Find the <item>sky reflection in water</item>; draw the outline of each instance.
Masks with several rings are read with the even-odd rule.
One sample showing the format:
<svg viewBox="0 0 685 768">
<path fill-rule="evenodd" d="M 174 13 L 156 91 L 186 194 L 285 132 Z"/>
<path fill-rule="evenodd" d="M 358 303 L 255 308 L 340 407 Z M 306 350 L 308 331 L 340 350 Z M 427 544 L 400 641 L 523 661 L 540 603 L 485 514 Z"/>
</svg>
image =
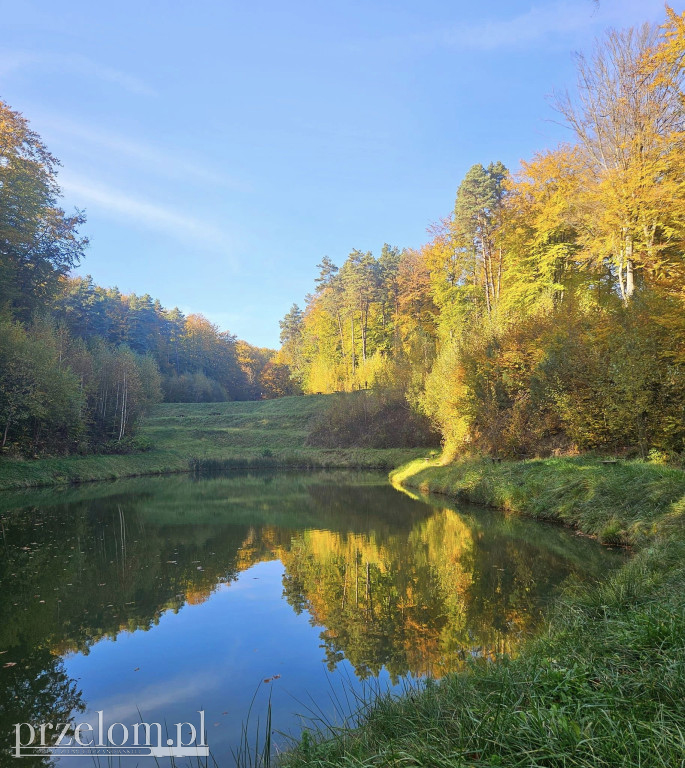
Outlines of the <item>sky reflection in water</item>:
<svg viewBox="0 0 685 768">
<path fill-rule="evenodd" d="M 251 700 L 259 687 L 251 721 L 262 718 L 271 693 L 274 728 L 298 731 L 298 712 L 337 720 L 367 685 L 400 686 L 405 677 L 438 676 L 461 667 L 468 656 L 513 652 L 524 637 L 536 631 L 546 606 L 567 579 L 601 579 L 622 557 L 566 530 L 431 498 L 415 500 L 393 488 L 379 475 L 329 472 L 227 475 L 199 480 L 183 476 L 101 483 L 74 489 L 2 495 L 0 505 L 4 531 L 0 569 L 0 739 L 9 745 L 15 722 L 94 721 L 96 710 L 104 710 L 106 722 L 150 722 L 198 721 L 197 710 L 204 709 L 210 749 L 221 765 L 230 765 Z M 61 758 L 59 766 L 84 765 L 84 759 Z"/>
</svg>

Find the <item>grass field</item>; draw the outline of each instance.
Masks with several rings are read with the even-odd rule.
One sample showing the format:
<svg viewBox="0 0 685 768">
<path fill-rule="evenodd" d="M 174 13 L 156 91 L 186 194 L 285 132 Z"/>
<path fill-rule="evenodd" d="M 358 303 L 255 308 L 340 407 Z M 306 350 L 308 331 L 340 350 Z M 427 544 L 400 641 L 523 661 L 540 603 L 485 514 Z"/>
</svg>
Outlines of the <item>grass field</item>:
<svg viewBox="0 0 685 768">
<path fill-rule="evenodd" d="M 0 490 L 165 473 L 251 467 L 362 468 L 388 470 L 416 457 L 427 454 L 426 449 L 325 449 L 305 446 L 309 422 L 325 409 L 334 395 L 283 398 L 269 401 L 194 404 L 162 404 L 155 406 L 142 425 L 140 434 L 150 442 L 153 450 L 127 455 L 96 455 L 28 460 L 0 459 Z"/>
</svg>

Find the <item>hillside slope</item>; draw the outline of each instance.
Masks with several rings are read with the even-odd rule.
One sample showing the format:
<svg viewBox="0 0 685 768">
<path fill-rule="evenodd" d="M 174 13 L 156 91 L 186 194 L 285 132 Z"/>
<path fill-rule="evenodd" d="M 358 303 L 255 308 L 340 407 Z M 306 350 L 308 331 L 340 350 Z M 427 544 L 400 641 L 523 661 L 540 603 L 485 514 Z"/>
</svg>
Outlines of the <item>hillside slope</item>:
<svg viewBox="0 0 685 768">
<path fill-rule="evenodd" d="M 309 423 L 322 412 L 336 395 L 279 398 L 274 400 L 213 403 L 166 403 L 155 406 L 142 424 L 140 437 L 152 445 L 151 450 L 127 455 L 96 455 L 28 460 L 0 459 L 0 490 L 173 472 L 214 470 L 247 467 L 320 468 L 337 467 L 389 469 L 426 453 L 426 449 L 371 449 L 367 448 L 329 449 L 305 446 Z"/>
</svg>

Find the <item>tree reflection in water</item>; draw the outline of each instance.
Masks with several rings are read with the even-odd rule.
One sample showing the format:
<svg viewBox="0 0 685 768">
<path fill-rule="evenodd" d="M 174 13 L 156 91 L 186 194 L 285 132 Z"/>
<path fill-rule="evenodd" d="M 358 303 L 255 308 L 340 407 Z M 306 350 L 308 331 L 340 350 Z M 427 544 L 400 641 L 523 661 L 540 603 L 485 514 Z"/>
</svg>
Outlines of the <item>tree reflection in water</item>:
<svg viewBox="0 0 685 768">
<path fill-rule="evenodd" d="M 539 626 L 546 604 L 568 577 L 595 578 L 615 562 L 596 545 L 560 529 L 471 508 L 453 507 L 441 500 L 415 500 L 393 489 L 378 474 L 316 473 L 305 474 L 233 475 L 199 479 L 184 477 L 132 480 L 73 489 L 5 495 L 0 502 L 4 533 L 0 564 L 0 722 L 3 739 L 15 722 L 54 722 L 84 709 L 77 686 L 66 674 L 59 657 L 74 651 L 87 654 L 94 643 L 120 633 L 151 630 L 165 613 L 208 600 L 220 585 L 233 583 L 243 571 L 257 563 L 277 559 L 284 563 L 283 595 L 295 612 L 307 611 L 313 624 L 320 627 L 323 651 L 329 670 L 346 657 L 362 679 L 387 669 L 393 679 L 405 674 L 438 676 L 460 667 L 469 654 L 489 656 L 515 651 L 518 643 Z"/>
</svg>

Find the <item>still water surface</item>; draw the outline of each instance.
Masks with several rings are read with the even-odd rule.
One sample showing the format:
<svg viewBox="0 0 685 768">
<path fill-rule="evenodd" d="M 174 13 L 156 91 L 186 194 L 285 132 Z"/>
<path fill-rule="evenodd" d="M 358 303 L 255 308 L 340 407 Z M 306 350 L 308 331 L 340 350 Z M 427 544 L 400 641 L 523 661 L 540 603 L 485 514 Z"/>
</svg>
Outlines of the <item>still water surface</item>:
<svg viewBox="0 0 685 768">
<path fill-rule="evenodd" d="M 335 472 L 233 475 L 201 479 L 182 476 L 101 483 L 68 490 L 0 495 L 0 735 L 3 765 L 15 722 L 94 722 L 100 709 L 107 723 L 198 721 L 197 711 L 203 709 L 210 750 L 220 765 L 231 766 L 254 692 L 251 724 L 262 718 L 270 695 L 274 729 L 297 734 L 303 714 L 337 722 L 368 684 L 399 687 L 406 681 L 459 669 L 467 658 L 512 651 L 538 627 L 545 610 L 567 580 L 601 579 L 621 557 L 569 531 L 431 497 L 416 499 L 391 487 L 382 475 Z M 91 757 L 59 759 L 59 766 L 90 766 Z M 125 758 L 121 766 L 154 764 L 151 758 Z M 20 765 L 40 764 L 31 758 Z"/>
</svg>

